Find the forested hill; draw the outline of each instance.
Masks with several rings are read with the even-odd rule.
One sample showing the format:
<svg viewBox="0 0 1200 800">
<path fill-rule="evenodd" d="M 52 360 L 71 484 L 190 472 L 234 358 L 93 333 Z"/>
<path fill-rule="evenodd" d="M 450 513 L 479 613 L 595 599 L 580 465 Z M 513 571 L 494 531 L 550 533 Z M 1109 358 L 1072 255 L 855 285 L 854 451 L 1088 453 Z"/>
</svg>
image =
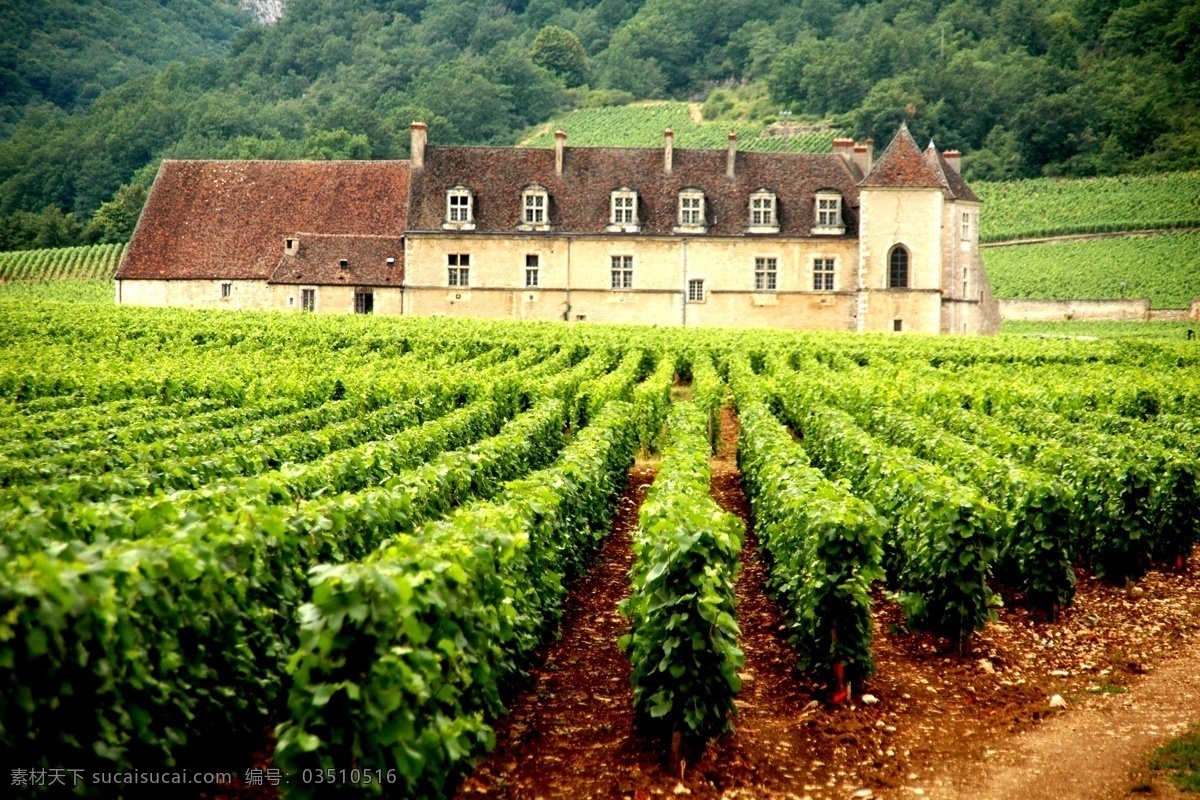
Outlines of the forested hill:
<svg viewBox="0 0 1200 800">
<path fill-rule="evenodd" d="M 86 106 L 104 91 L 136 77 L 157 73 L 171 62 L 190 58 L 223 55 L 233 34 L 253 20 L 253 14 L 241 11 L 236 0 L 4 0 L 0 4 L 0 132 L 18 120 L 25 107 L 42 101 L 60 109 L 75 110 Z"/>
<path fill-rule="evenodd" d="M 1200 6 L 1189 0 L 545 0 L 290 0 L 279 23 L 240 27 L 223 54 L 194 58 L 195 50 L 170 45 L 182 62 L 92 94 L 120 72 L 96 59 L 97 78 L 58 101 L 27 78 L 17 122 L 0 141 L 0 249 L 123 239 L 162 157 L 291 158 L 405 158 L 410 120 L 428 120 L 432 143 L 513 143 L 526 129 L 573 106 L 602 105 L 642 98 L 706 99 L 705 112 L 767 125 L 782 108 L 797 123 L 827 120 L 831 128 L 886 141 L 904 120 L 919 138 L 966 151 L 965 170 L 971 179 L 1183 169 L 1200 167 Z M 80 59 L 101 35 L 84 25 L 74 45 L 40 50 L 26 46 L 35 33 L 5 35 L 4 102 L 17 76 L 81 74 Z M 219 0 L 163 0 L 162 13 L 194 11 L 196 41 L 215 43 L 243 18 Z M 0 0 L 32 6 L 91 7 L 66 0 Z M 152 26 L 143 30 L 145 53 L 163 50 Z M 139 0 L 90 0 L 113 8 Z"/>
</svg>

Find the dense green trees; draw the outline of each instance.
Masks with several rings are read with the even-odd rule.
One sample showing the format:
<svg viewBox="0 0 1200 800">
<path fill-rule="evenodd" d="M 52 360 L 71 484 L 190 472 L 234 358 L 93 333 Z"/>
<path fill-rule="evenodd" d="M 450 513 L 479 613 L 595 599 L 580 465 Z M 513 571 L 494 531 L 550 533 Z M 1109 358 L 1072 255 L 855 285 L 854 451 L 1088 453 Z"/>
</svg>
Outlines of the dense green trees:
<svg viewBox="0 0 1200 800">
<path fill-rule="evenodd" d="M 285 17 L 271 27 L 252 24 L 229 3 L 182 0 L 165 5 L 126 0 L 0 0 L 5 19 L 18 20 L 0 38 L 0 244 L 43 247 L 48 235 L 31 218 L 52 207 L 81 226 L 124 185 L 148 186 L 161 158 L 401 158 L 407 156 L 407 125 L 418 116 L 431 124 L 431 142 L 512 144 L 522 130 L 573 104 L 611 95 L 702 98 L 717 87 L 759 80 L 769 89 L 771 112 L 788 109 L 798 118 L 833 116 L 837 128 L 885 142 L 903 120 L 917 135 L 965 151 L 967 176 L 980 179 L 1193 168 L 1200 164 L 1200 8 L 1187 0 L 787 0 L 767 4 L 738 0 L 524 0 L 491 5 L 463 0 L 290 0 Z"/>
</svg>

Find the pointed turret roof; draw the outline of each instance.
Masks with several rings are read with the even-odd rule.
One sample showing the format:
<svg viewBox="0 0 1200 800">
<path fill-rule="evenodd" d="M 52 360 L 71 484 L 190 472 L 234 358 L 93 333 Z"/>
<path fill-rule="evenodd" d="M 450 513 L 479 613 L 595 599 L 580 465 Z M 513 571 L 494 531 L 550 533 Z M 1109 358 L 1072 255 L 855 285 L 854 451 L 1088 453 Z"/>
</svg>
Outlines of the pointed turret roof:
<svg viewBox="0 0 1200 800">
<path fill-rule="evenodd" d="M 859 185 L 864 187 L 945 188 L 945 182 L 926 161 L 906 125 L 904 123 L 882 155 Z"/>
<path fill-rule="evenodd" d="M 958 171 L 954 169 L 937 149 L 933 141 L 931 140 L 923 156 L 929 166 L 941 180 L 944 189 L 950 198 L 975 202 L 980 202 L 979 198 L 975 195 L 962 178 Z"/>
</svg>

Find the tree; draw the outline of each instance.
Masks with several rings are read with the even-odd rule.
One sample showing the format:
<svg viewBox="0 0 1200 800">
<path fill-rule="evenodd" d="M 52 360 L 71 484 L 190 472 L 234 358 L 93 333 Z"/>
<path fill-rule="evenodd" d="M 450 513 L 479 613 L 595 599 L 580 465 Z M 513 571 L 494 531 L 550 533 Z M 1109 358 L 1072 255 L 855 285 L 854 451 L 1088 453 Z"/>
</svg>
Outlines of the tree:
<svg viewBox="0 0 1200 800">
<path fill-rule="evenodd" d="M 587 55 L 578 37 L 571 31 L 552 25 L 543 28 L 534 40 L 530 54 L 531 61 L 536 64 L 554 73 L 563 79 L 567 87 L 579 86 L 586 82 L 587 66 Z"/>
<path fill-rule="evenodd" d="M 122 185 L 109 201 L 103 203 L 93 216 L 84 233 L 87 240 L 93 243 L 119 243 L 129 241 L 148 194 L 146 187 L 137 183 Z"/>
</svg>

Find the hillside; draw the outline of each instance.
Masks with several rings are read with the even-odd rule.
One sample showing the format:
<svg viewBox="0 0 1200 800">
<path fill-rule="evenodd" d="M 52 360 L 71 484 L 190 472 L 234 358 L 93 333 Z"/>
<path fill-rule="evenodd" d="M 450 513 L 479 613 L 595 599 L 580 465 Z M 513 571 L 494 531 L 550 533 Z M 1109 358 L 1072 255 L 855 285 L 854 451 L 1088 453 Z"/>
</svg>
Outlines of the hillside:
<svg viewBox="0 0 1200 800">
<path fill-rule="evenodd" d="M 578 109 L 541 126 L 520 144 L 533 147 L 553 147 L 553 131 L 560 129 L 567 131 L 569 144 L 579 146 L 658 146 L 662 144 L 663 131 L 669 127 L 674 132 L 676 146 L 686 148 L 726 148 L 730 129 L 739 133 L 738 148 L 747 150 L 828 153 L 837 132 L 827 123 L 779 125 L 758 121 L 705 121 L 700 114 L 700 105 L 680 102 L 651 102 L 624 106 Z"/>
<path fill-rule="evenodd" d="M 1059 179 L 1038 179 L 1001 182 L 974 182 L 972 187 L 985 204 L 981 220 L 981 240 L 987 242 L 1086 233 L 1200 226 L 1200 172 L 1177 172 L 1164 174 L 1128 175 L 1077 180 Z"/>
<path fill-rule="evenodd" d="M 730 87 L 756 86 L 769 112 L 754 117 L 761 125 L 785 110 L 798 122 L 832 120 L 833 130 L 884 140 L 906 121 L 918 138 L 965 151 L 964 172 L 974 180 L 1200 168 L 1200 34 L 1195 5 L 1183 0 L 1133 0 L 1123 3 L 1074 0 L 935 0 L 921 5 L 841 0 L 757 4 L 736 0 L 563 0 L 499 5 L 466 0 L 293 0 L 275 25 L 239 27 L 250 17 L 225 2 L 135 0 L 8 0 L 21 24 L 6 29 L 3 74 L 18 89 L 0 137 L 0 248 L 79 243 L 83 224 L 124 185 L 147 187 L 161 158 L 398 158 L 407 155 L 407 124 L 417 117 L 429 122 L 431 143 L 511 144 L 572 108 L 600 105 L 609 97 L 699 100 Z M 79 226 L 52 240 L 40 234 L 55 214 L 72 214 Z M 172 13 L 189 33 L 152 22 Z"/>
<path fill-rule="evenodd" d="M 0 4 L 0 84 L 0 134 L 22 116 L 24 106 L 43 103 L 68 111 L 88 106 L 105 91 L 142 76 L 154 74 L 173 61 L 225 55 L 232 35 L 252 21 L 252 15 L 240 9 L 237 0 L 174 0 L 165 3 L 146 0 L 3 0 Z"/>
<path fill-rule="evenodd" d="M 1181 233 L 989 248 L 982 253 L 994 293 L 999 298 L 1074 299 L 1093 298 L 1150 297 L 1152 308 L 1186 308 L 1200 293 L 1200 232 Z"/>
</svg>

